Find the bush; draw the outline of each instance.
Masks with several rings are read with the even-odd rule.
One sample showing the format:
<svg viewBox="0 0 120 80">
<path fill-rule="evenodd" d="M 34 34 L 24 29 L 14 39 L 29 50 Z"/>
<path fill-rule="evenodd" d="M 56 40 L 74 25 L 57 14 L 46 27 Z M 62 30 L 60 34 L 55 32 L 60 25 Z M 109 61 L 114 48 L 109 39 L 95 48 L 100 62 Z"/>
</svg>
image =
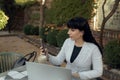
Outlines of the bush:
<svg viewBox="0 0 120 80">
<path fill-rule="evenodd" d="M 31 19 L 35 20 L 39 20 L 40 18 L 40 13 L 35 13 L 31 15 L 30 18 Z"/>
<path fill-rule="evenodd" d="M 43 40 L 44 41 L 46 42 L 46 36 L 47 36 L 45 27 L 41 27 L 39 32 L 40 36 Z"/>
<path fill-rule="evenodd" d="M 25 25 L 24 26 L 24 33 L 27 35 L 31 35 L 32 33 L 32 31 L 31 31 L 33 27 L 33 25 L 27 24 Z"/>
<path fill-rule="evenodd" d="M 67 32 L 69 31 L 66 29 L 64 30 L 60 30 L 58 34 L 57 35 L 56 40 L 57 38 L 57 43 L 58 47 L 61 47 L 63 44 L 66 38 L 68 38 Z"/>
<path fill-rule="evenodd" d="M 120 41 L 118 40 L 113 40 L 109 42 L 107 42 L 109 43 L 105 45 L 104 50 L 104 58 L 105 62 L 109 67 L 118 69 L 119 68 L 120 70 Z"/>
<path fill-rule="evenodd" d="M 39 27 L 32 27 L 31 30 L 31 34 L 35 35 L 39 35 Z"/>
<path fill-rule="evenodd" d="M 47 7 L 45 10 L 46 15 L 45 18 L 47 19 L 45 19 L 47 23 L 48 23 L 63 24 L 67 22 L 65 21 L 67 21 L 73 17 L 76 17 L 81 16 L 86 18 L 87 19 L 92 19 L 90 18 L 94 17 L 95 13 L 92 11 L 96 8 L 95 4 L 96 4 L 94 0 L 86 0 L 88 1 L 82 0 L 54 0 L 51 4 L 51 8 L 48 9 Z M 85 5 L 82 5 L 83 4 Z"/>
<path fill-rule="evenodd" d="M 5 14 L 1 9 L 0 11 L 0 30 L 4 28 L 8 22 L 8 18 L 9 19 L 7 15 L 5 15 Z"/>
<path fill-rule="evenodd" d="M 54 29 L 52 31 L 51 29 L 48 33 L 46 39 L 48 44 L 49 43 L 51 45 L 57 46 L 57 43 L 56 36 L 58 32 L 58 30 Z"/>
</svg>

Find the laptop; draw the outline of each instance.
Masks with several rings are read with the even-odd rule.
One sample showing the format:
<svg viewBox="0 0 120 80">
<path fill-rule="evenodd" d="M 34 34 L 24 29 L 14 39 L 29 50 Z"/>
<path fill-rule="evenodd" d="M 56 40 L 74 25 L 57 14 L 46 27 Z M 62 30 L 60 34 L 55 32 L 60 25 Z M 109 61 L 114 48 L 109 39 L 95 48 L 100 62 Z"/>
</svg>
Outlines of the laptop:
<svg viewBox="0 0 120 80">
<path fill-rule="evenodd" d="M 26 62 L 26 67 L 28 76 L 28 80 L 72 80 L 71 74 L 71 70 L 63 68 L 64 67 L 58 67 L 50 65 L 38 63 L 32 62 Z"/>
</svg>

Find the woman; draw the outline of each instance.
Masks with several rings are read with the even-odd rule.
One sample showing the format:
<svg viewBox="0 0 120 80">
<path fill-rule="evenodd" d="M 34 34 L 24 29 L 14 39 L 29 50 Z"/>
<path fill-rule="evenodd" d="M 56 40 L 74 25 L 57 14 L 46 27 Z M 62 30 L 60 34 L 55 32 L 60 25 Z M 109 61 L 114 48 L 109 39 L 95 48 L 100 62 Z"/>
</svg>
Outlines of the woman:
<svg viewBox="0 0 120 80">
<path fill-rule="evenodd" d="M 71 80 L 90 80 L 101 76 L 103 72 L 102 55 L 101 56 L 102 51 L 93 37 L 88 23 L 87 20 L 81 17 L 79 18 L 74 18 L 68 21 L 67 26 L 69 28 L 68 32 L 69 38 L 65 40 L 65 41 L 58 55 L 56 56 L 48 55 L 48 58 L 49 62 L 55 65 L 59 65 L 63 63 L 64 61 L 65 59 L 67 63 L 66 65 L 66 68 L 71 70 L 72 71 L 72 75 L 73 79 Z"/>
</svg>

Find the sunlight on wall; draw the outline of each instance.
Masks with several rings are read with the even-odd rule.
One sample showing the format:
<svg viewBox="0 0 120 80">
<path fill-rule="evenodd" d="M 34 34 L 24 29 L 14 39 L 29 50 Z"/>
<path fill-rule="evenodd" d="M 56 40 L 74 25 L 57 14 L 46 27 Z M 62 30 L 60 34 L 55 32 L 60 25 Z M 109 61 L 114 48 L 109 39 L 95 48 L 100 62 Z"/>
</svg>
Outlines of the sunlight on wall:
<svg viewBox="0 0 120 80">
<path fill-rule="evenodd" d="M 34 2 L 36 0 L 15 0 L 16 3 L 19 4 L 23 5 L 29 2 Z"/>
<path fill-rule="evenodd" d="M 109 19 L 105 25 L 106 30 L 107 29 L 111 29 L 118 30 L 119 29 L 120 31 L 120 25 L 119 27 L 120 23 L 120 3 L 116 12 L 115 12 L 113 16 Z M 102 9 L 103 1 L 105 0 L 99 0 L 98 5 L 96 19 L 97 17 L 97 21 L 95 25 L 96 25 L 98 29 L 99 29 L 102 23 L 103 17 Z M 105 5 L 105 16 L 108 15 L 112 8 L 114 3 L 114 0 L 107 0 L 106 4 Z"/>
</svg>

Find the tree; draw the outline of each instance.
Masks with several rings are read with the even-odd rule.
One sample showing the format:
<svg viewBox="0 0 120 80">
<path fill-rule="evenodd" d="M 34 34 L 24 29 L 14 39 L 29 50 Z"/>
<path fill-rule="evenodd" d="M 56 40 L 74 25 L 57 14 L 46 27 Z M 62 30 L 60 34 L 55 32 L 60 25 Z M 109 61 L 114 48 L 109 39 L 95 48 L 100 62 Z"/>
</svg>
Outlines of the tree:
<svg viewBox="0 0 120 80">
<path fill-rule="evenodd" d="M 0 10 L 0 30 L 4 28 L 6 25 L 8 21 L 8 18 L 2 10 Z"/>
<path fill-rule="evenodd" d="M 12 21 L 13 21 L 16 9 L 15 11 L 15 9 L 14 0 L 3 0 L 3 8 L 2 8 L 6 14 L 6 16 L 7 14 L 9 18 L 8 23 L 6 26 L 8 28 L 9 34 L 11 31 L 11 27 L 13 23 Z"/>
<path fill-rule="evenodd" d="M 40 26 L 39 27 L 43 27 L 44 21 L 44 12 L 46 0 L 42 0 L 42 2 L 40 4 Z M 40 29 L 41 28 L 39 28 L 39 29 Z"/>
<path fill-rule="evenodd" d="M 46 9 L 46 21 L 49 23 L 62 24 L 64 23 L 73 17 L 83 16 L 84 17 L 88 19 L 92 19 L 90 18 L 92 17 L 96 14 L 93 13 L 93 9 L 95 8 L 95 4 L 94 0 L 86 0 L 88 1 L 84 0 L 53 0 L 52 5 L 51 3 L 51 7 L 50 9 Z"/>
<path fill-rule="evenodd" d="M 104 8 L 107 0 L 104 0 L 104 2 L 102 6 L 103 18 L 101 26 L 100 37 L 100 41 L 99 42 L 102 48 L 103 46 L 103 34 L 106 22 L 111 18 L 109 17 L 113 17 L 112 16 L 116 11 L 118 7 L 120 0 L 115 0 L 114 3 L 113 7 L 110 12 L 106 17 L 105 14 L 105 8 Z"/>
<path fill-rule="evenodd" d="M 15 23 L 14 22 L 16 14 L 20 12 L 22 9 L 23 11 L 25 7 L 30 5 L 34 3 L 36 1 L 34 0 L 0 0 L 0 7 L 5 13 L 9 18 L 8 23 L 6 26 L 8 28 L 9 34 L 11 32 L 11 28 Z"/>
</svg>

